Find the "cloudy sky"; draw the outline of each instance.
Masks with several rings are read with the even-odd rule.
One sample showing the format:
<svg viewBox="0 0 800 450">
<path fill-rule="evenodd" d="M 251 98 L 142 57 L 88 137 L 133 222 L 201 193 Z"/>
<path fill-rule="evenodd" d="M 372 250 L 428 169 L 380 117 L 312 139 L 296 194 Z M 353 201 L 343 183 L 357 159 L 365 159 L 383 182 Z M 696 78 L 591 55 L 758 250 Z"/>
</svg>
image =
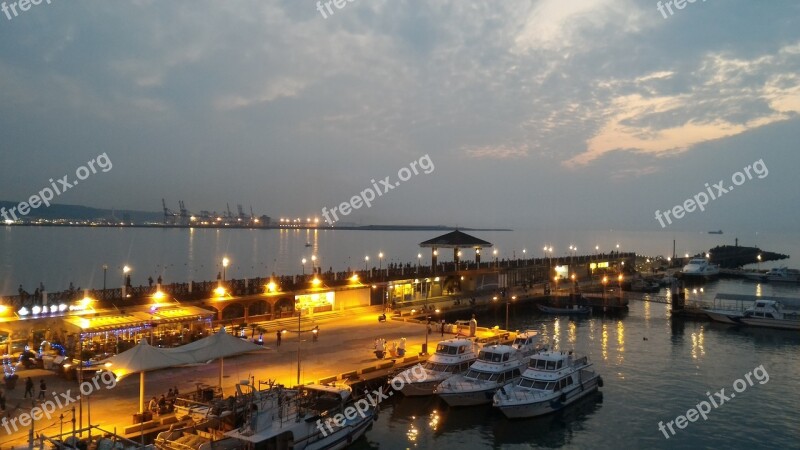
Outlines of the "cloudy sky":
<svg viewBox="0 0 800 450">
<path fill-rule="evenodd" d="M 654 212 L 668 210 L 723 179 L 729 188 L 733 174 L 761 159 L 769 172 L 762 178 L 754 177 L 667 227 L 675 230 L 740 229 L 797 229 L 799 224 L 797 171 L 800 166 L 800 5 L 797 1 L 699 0 L 662 15 L 653 0 L 405 1 L 355 0 L 323 17 L 315 1 L 199 1 L 195 0 L 81 1 L 52 0 L 18 13 L 0 13 L 0 200 L 23 200 L 102 153 L 114 163 L 112 171 L 96 173 L 56 199 L 63 203 L 122 209 L 158 210 L 163 196 L 175 210 L 182 199 L 190 210 L 219 210 L 239 203 L 273 217 L 319 215 L 389 175 L 394 182 L 400 169 L 428 154 L 436 169 L 415 176 L 343 219 L 357 223 L 439 224 L 517 228 L 554 227 L 660 230 Z"/>
</svg>

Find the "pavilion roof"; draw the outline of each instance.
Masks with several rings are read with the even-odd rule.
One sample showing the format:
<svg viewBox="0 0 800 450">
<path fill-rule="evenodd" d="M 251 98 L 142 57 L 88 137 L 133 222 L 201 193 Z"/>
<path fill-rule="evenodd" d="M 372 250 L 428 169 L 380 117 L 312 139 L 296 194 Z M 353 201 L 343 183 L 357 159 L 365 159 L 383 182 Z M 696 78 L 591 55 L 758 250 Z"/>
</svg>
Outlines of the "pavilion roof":
<svg viewBox="0 0 800 450">
<path fill-rule="evenodd" d="M 472 247 L 477 248 L 492 247 L 492 243 L 483 240 L 458 230 L 456 230 L 418 244 L 422 247 L 451 248 L 468 248 Z"/>
</svg>

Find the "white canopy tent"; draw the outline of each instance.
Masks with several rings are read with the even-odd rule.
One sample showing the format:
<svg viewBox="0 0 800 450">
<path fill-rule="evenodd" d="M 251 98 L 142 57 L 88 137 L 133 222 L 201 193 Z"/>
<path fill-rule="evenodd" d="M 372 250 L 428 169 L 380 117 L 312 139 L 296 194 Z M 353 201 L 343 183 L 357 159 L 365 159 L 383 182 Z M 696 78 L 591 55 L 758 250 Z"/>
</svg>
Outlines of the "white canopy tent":
<svg viewBox="0 0 800 450">
<path fill-rule="evenodd" d="M 220 359 L 220 366 L 219 383 L 222 388 L 223 366 L 223 358 L 251 352 L 268 350 L 268 348 L 254 344 L 231 335 L 222 328 L 219 332 L 194 342 L 179 347 L 166 349 L 150 346 L 144 338 L 134 347 L 110 358 L 104 363 L 119 379 L 134 373 L 140 373 L 140 412 L 144 412 L 144 372 L 161 369 L 208 362 L 215 359 Z"/>
<path fill-rule="evenodd" d="M 146 340 L 142 339 L 136 346 L 122 353 L 116 355 L 106 360 L 105 365 L 119 379 L 134 373 L 140 373 L 140 412 L 144 412 L 144 388 L 145 384 L 144 380 L 145 372 L 160 369 L 191 364 L 192 362 L 187 354 L 170 353 L 160 348 L 154 347 L 148 344 Z"/>
<path fill-rule="evenodd" d="M 169 354 L 178 355 L 182 359 L 187 359 L 197 363 L 208 362 L 215 359 L 219 359 L 220 363 L 219 384 L 222 388 L 223 368 L 223 358 L 256 351 L 264 351 L 269 349 L 255 344 L 228 334 L 223 326 L 219 332 L 207 337 L 182 346 L 166 350 Z"/>
</svg>

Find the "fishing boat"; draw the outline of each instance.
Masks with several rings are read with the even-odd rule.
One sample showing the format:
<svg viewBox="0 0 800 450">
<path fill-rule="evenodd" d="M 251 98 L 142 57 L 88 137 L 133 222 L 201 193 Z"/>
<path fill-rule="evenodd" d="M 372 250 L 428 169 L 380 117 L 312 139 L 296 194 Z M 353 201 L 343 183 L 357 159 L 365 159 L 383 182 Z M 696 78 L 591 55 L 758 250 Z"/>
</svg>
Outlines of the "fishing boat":
<svg viewBox="0 0 800 450">
<path fill-rule="evenodd" d="M 494 394 L 503 384 L 515 382 L 527 366 L 532 354 L 545 349 L 539 341 L 537 332 L 531 330 L 518 336 L 512 345 L 495 345 L 484 347 L 480 350 L 477 360 L 473 363 L 465 374 L 457 374 L 440 383 L 435 390 L 436 394 L 451 406 L 470 406 L 491 403 Z"/>
<path fill-rule="evenodd" d="M 363 435 L 376 416 L 377 408 L 365 400 L 355 403 L 350 386 L 306 385 L 296 389 L 286 389 L 281 386 L 271 386 L 265 390 L 256 390 L 247 382 L 237 384 L 237 395 L 231 399 L 232 403 L 246 405 L 235 428 L 225 431 L 216 415 L 206 421 L 159 433 L 155 442 L 156 448 L 162 450 L 191 450 L 220 449 L 224 450 L 277 449 L 331 450 L 344 448 Z"/>
<path fill-rule="evenodd" d="M 454 375 L 466 372 L 478 356 L 476 352 L 479 348 L 478 344 L 467 338 L 455 338 L 439 342 L 433 355 L 424 364 L 421 371 L 418 367 L 408 368 L 391 379 L 392 386 L 403 386 L 399 389 L 405 396 L 421 396 L 432 395 L 436 387 L 442 382 Z"/>
<path fill-rule="evenodd" d="M 723 233 L 723 231 L 721 230 L 718 230 L 714 231 L 708 231 L 708 234 L 715 234 L 722 235 Z"/>
<path fill-rule="evenodd" d="M 603 386 L 603 380 L 591 367 L 587 357 L 576 358 L 571 351 L 567 353 L 554 351 L 549 351 L 533 355 L 527 368 L 516 383 L 505 385 L 494 394 L 493 403 L 508 418 L 524 418 L 544 415 L 561 409 Z"/>
<path fill-rule="evenodd" d="M 575 305 L 569 308 L 564 308 L 552 307 L 538 304 L 537 306 L 539 310 L 545 313 L 550 314 L 575 315 L 583 315 L 591 313 L 591 307 L 587 306 L 583 306 Z"/>
<path fill-rule="evenodd" d="M 795 330 L 800 330 L 800 315 L 797 311 L 785 312 L 780 302 L 772 300 L 757 300 L 754 305 L 744 311 L 743 315 L 736 320 L 746 325 L 753 326 Z"/>
</svg>

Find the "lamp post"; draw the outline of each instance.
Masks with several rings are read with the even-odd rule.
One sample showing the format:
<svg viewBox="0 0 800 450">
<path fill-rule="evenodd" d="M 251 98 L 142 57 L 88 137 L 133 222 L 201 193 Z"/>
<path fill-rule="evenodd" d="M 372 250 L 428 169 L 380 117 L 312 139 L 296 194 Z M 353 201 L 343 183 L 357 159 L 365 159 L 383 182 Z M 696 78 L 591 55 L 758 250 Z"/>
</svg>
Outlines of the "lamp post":
<svg viewBox="0 0 800 450">
<path fill-rule="evenodd" d="M 417 275 L 419 274 L 421 261 L 421 257 L 422 257 L 421 253 L 418 253 L 417 258 L 418 258 L 417 271 L 416 270 Z"/>
<path fill-rule="evenodd" d="M 554 277 L 555 286 L 555 290 L 556 296 L 559 296 L 559 290 L 558 286 L 559 278 L 557 274 Z"/>
<path fill-rule="evenodd" d="M 623 296 L 622 290 L 622 287 L 623 275 L 621 274 L 620 273 L 618 277 L 618 281 L 619 295 L 621 301 Z"/>
<path fill-rule="evenodd" d="M 226 281 L 226 270 L 228 266 L 230 261 L 229 260 L 226 256 L 222 259 L 223 271 L 223 281 Z"/>
<path fill-rule="evenodd" d="M 572 290 L 573 296 L 576 292 L 576 275 L 574 272 L 571 276 L 572 284 Z"/>
<path fill-rule="evenodd" d="M 104 300 L 106 297 L 106 279 L 107 271 L 108 267 L 107 264 L 103 264 L 102 269 L 103 267 L 103 294 Z"/>
<path fill-rule="evenodd" d="M 302 258 L 301 260 L 302 266 L 302 274 L 304 275 L 305 272 L 304 271 L 306 262 L 307 262 L 306 258 Z"/>
<path fill-rule="evenodd" d="M 379 275 L 381 274 L 382 268 L 382 262 L 383 256 L 384 256 L 382 252 L 379 252 Z"/>
<path fill-rule="evenodd" d="M 524 247 L 522 251 L 523 253 L 523 262 L 525 262 L 526 264 L 527 259 L 526 254 L 526 250 Z"/>
<path fill-rule="evenodd" d="M 508 331 L 509 329 L 509 309 L 510 301 L 507 301 L 506 304 L 506 313 L 505 330 Z M 516 300 L 516 296 L 512 296 L 510 300 L 514 301 Z"/>
<path fill-rule="evenodd" d="M 312 273 L 316 273 L 316 262 L 317 258 L 316 255 L 312 255 L 311 257 L 312 265 Z"/>
<path fill-rule="evenodd" d="M 495 261 L 495 267 L 498 268 L 498 259 L 497 254 L 498 256 L 498 250 L 494 248 L 493 253 Z"/>
<path fill-rule="evenodd" d="M 757 258 L 758 262 L 757 263 L 757 268 L 760 272 L 760 263 L 762 258 L 760 253 L 759 255 L 758 253 Z"/>
<path fill-rule="evenodd" d="M 369 259 L 369 256 L 365 256 L 364 261 L 365 259 L 365 273 L 368 269 L 368 267 L 367 267 Z"/>
<path fill-rule="evenodd" d="M 603 298 L 605 304 L 606 296 L 606 286 L 608 281 L 608 277 L 606 276 L 604 276 L 602 280 L 603 288 Z"/>
</svg>

